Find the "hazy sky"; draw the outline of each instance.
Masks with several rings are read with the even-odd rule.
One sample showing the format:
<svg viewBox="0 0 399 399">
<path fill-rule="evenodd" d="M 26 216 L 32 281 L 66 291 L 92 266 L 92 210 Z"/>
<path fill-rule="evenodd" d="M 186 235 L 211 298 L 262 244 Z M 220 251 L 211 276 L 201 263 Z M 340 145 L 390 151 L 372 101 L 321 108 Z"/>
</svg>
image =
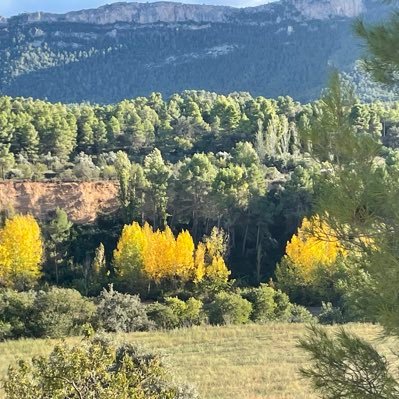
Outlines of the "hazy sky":
<svg viewBox="0 0 399 399">
<path fill-rule="evenodd" d="M 41 11 L 54 12 L 58 12 L 60 13 L 68 11 L 97 7 L 109 3 L 114 3 L 121 0 L 0 0 L 0 15 L 5 16 L 10 16 L 25 12 Z M 275 0 L 196 0 L 186 0 L 188 1 L 181 0 L 180 2 L 192 3 L 219 4 L 235 6 L 252 6 L 266 3 Z M 138 0 L 143 2 L 146 0 Z"/>
</svg>

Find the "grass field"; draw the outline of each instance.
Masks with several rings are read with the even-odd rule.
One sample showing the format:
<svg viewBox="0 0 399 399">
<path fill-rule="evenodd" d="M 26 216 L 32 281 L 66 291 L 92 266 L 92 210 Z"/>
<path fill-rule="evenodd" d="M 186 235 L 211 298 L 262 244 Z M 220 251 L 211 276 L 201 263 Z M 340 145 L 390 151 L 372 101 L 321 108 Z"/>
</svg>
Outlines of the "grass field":
<svg viewBox="0 0 399 399">
<path fill-rule="evenodd" d="M 114 339 L 137 343 L 145 348 L 163 354 L 167 362 L 178 377 L 196 385 L 203 399 L 305 399 L 317 398 L 310 391 L 306 383 L 298 374 L 298 370 L 306 361 L 306 355 L 296 347 L 299 338 L 306 333 L 304 325 L 269 324 L 264 326 L 256 325 L 220 327 L 203 327 L 165 332 L 136 333 L 116 336 Z M 22 341 L 0 343 L 0 378 L 5 376 L 8 366 L 19 358 L 28 358 L 34 355 L 47 354 L 56 341 L 46 340 L 22 340 Z M 367 325 L 352 325 L 347 327 L 370 341 L 376 340 L 380 331 L 378 327 Z M 69 340 L 78 342 L 77 338 Z"/>
</svg>

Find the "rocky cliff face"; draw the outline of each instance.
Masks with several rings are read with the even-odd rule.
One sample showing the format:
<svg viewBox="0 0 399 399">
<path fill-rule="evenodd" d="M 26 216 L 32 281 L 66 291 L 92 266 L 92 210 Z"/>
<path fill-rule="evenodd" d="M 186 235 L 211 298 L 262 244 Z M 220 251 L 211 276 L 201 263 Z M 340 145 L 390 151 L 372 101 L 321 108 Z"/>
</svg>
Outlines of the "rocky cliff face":
<svg viewBox="0 0 399 399">
<path fill-rule="evenodd" d="M 333 17 L 342 17 L 353 18 L 358 16 L 365 11 L 365 7 L 364 0 L 290 0 L 291 4 L 304 16 L 313 19 L 327 19 Z"/>
<path fill-rule="evenodd" d="M 239 15 L 247 10 L 252 14 L 259 12 L 271 11 L 276 5 L 285 7 L 287 15 L 291 15 L 292 10 L 297 10 L 304 18 L 319 19 L 326 19 L 332 17 L 356 17 L 364 10 L 364 0 L 282 0 L 260 6 L 241 9 L 232 7 L 177 3 L 173 2 L 160 2 L 150 3 L 124 2 L 103 6 L 98 8 L 71 12 L 64 14 L 55 14 L 40 12 L 21 15 L 12 19 L 22 23 L 53 22 L 86 23 L 90 24 L 103 25 L 118 23 L 150 24 L 160 22 L 167 23 L 190 22 L 226 22 Z M 3 21 L 0 16 L 0 23 Z"/>
<path fill-rule="evenodd" d="M 100 7 L 96 9 L 83 10 L 64 14 L 55 14 L 39 12 L 21 15 L 17 17 L 19 21 L 27 23 L 44 22 L 62 22 L 85 23 L 101 25 L 112 24 L 119 22 L 143 24 L 147 24 L 160 22 L 167 23 L 171 23 L 191 21 L 196 22 L 224 22 L 236 9 L 229 7 L 204 5 L 186 4 L 170 2 L 140 3 L 133 2 L 129 3 L 116 3 Z"/>
<path fill-rule="evenodd" d="M 106 214 L 114 212 L 118 207 L 118 188 L 116 183 L 107 181 L 89 182 L 19 182 L 8 181 L 4 182 L 0 182 L 0 209 L 13 209 L 18 213 L 24 214 L 29 213 L 41 220 L 46 220 L 52 212 L 58 207 L 64 209 L 72 221 L 79 224 L 93 222 L 99 214 Z"/>
</svg>

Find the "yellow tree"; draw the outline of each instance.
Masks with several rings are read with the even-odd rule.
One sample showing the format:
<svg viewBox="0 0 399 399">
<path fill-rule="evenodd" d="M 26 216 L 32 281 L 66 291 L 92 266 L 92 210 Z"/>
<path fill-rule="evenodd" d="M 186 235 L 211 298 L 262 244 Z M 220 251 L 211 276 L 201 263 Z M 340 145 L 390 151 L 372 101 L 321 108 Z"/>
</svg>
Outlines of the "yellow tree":
<svg viewBox="0 0 399 399">
<path fill-rule="evenodd" d="M 195 249 L 194 266 L 194 283 L 198 283 L 204 279 L 206 272 L 205 257 L 206 251 L 206 247 L 204 243 L 200 242 L 197 246 L 196 251 Z"/>
<path fill-rule="evenodd" d="M 195 247 L 193 239 L 191 235 L 188 231 L 184 230 L 178 236 L 176 240 L 175 255 L 176 264 L 177 268 L 176 271 L 176 275 L 185 281 L 192 280 L 194 276 L 194 253 Z"/>
<path fill-rule="evenodd" d="M 333 266 L 340 255 L 345 255 L 345 250 L 337 238 L 335 232 L 326 223 L 321 221 L 319 217 L 317 216 L 310 219 L 304 218 L 301 226 L 298 230 L 297 234 L 292 237 L 291 241 L 287 243 L 286 250 L 286 257 L 307 283 L 313 279 L 314 273 L 320 266 L 327 268 Z"/>
<path fill-rule="evenodd" d="M 230 273 L 225 263 L 224 258 L 227 251 L 228 239 L 225 232 L 221 229 L 214 227 L 211 232 L 210 236 L 205 238 L 204 243 L 205 241 L 206 251 L 205 258 L 206 262 L 205 275 L 208 281 L 217 285 L 227 283 Z"/>
<path fill-rule="evenodd" d="M 165 278 L 169 278 L 173 276 L 175 272 L 175 254 L 176 240 L 170 228 L 168 227 L 163 231 L 158 230 L 154 232 L 150 226 L 146 225 L 144 228 L 146 232 L 147 244 L 146 250 L 144 252 L 144 269 L 147 275 L 153 280 L 157 282 Z"/>
<path fill-rule="evenodd" d="M 208 260 L 211 264 L 213 257 L 217 256 L 224 257 L 226 253 L 227 249 L 228 239 L 225 232 L 221 229 L 214 227 L 211 232 L 210 236 L 205 237 L 204 241 L 206 246 L 206 249 Z"/>
<path fill-rule="evenodd" d="M 230 272 L 227 267 L 224 260 L 221 256 L 217 255 L 212 258 L 212 260 L 211 264 L 207 266 L 206 270 L 205 275 L 209 280 L 210 281 L 218 284 L 222 284 L 227 282 L 230 274 Z"/>
<path fill-rule="evenodd" d="M 10 219 L 6 220 L 4 227 L 0 230 L 0 278 L 5 285 L 12 286 L 24 286 L 27 284 L 31 284 L 39 278 L 41 274 L 41 263 L 43 255 L 43 246 L 40 227 L 34 218 L 29 215 L 18 215 Z"/>
<path fill-rule="evenodd" d="M 117 247 L 114 252 L 114 266 L 119 276 L 124 278 L 129 277 L 137 278 L 141 276 L 143 271 L 144 259 L 143 255 L 147 246 L 147 239 L 143 230 L 137 222 L 135 222 L 130 225 L 125 225 L 120 238 L 118 242 Z"/>
<path fill-rule="evenodd" d="M 114 266 L 120 277 L 125 278 L 129 276 L 134 278 L 145 277 L 157 283 L 165 279 L 179 280 L 184 282 L 193 281 L 197 283 L 205 278 L 209 281 L 222 282 L 227 282 L 230 273 L 223 259 L 223 254 L 225 250 L 225 234 L 218 230 L 214 230 L 211 236 L 207 238 L 205 243 L 199 243 L 196 249 L 191 233 L 184 230 L 176 238 L 168 225 L 163 231 L 159 230 L 154 231 L 152 227 L 147 223 L 142 227 L 135 222 L 130 225 L 125 226 L 114 253 Z"/>
</svg>

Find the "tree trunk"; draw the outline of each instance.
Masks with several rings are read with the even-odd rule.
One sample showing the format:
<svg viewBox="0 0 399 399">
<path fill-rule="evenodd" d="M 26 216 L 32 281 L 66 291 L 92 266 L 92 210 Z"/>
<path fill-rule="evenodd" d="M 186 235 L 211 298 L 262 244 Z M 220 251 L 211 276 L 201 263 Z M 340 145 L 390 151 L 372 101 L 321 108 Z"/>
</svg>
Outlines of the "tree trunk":
<svg viewBox="0 0 399 399">
<path fill-rule="evenodd" d="M 248 219 L 247 221 L 245 231 L 243 239 L 242 248 L 242 254 L 244 257 L 246 250 L 246 245 L 248 236 L 249 224 Z"/>
</svg>

